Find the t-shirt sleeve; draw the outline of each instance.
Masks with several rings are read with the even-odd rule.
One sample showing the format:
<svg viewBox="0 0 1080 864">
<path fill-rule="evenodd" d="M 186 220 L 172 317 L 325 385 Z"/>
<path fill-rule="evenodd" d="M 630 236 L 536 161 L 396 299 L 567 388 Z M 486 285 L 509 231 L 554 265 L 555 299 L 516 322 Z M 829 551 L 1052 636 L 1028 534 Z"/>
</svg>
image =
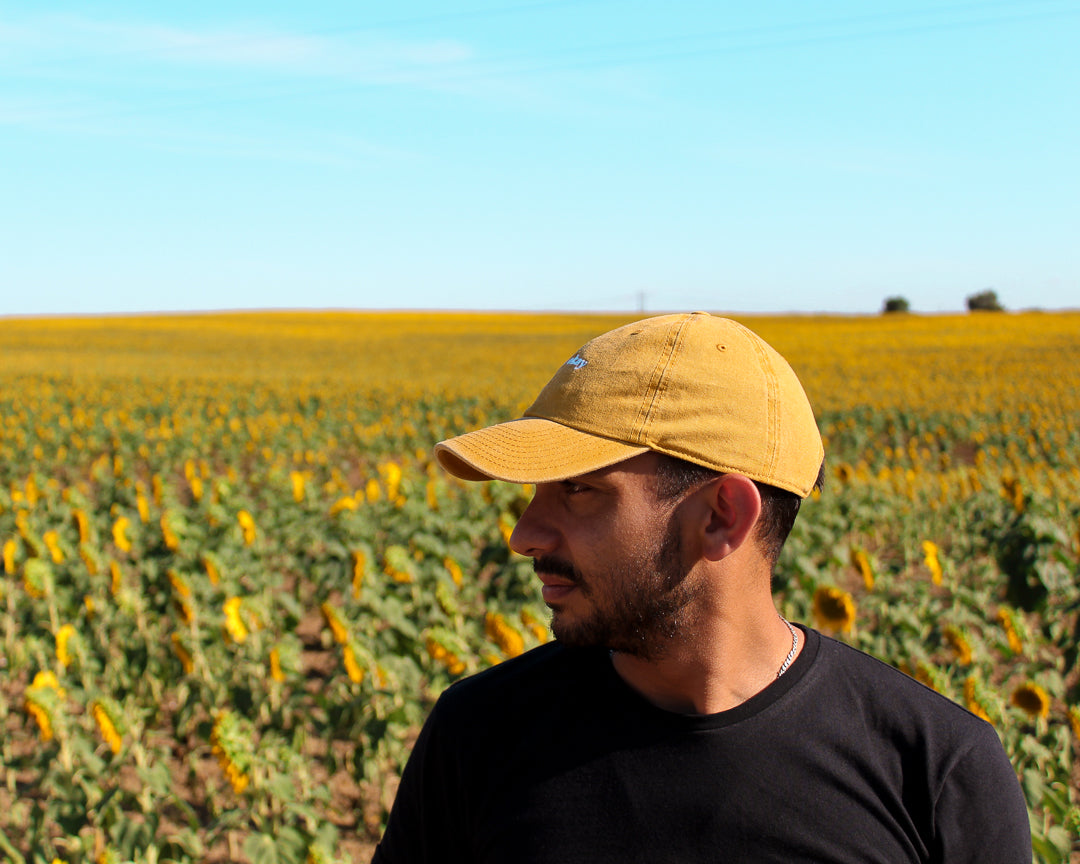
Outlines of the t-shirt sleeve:
<svg viewBox="0 0 1080 864">
<path fill-rule="evenodd" d="M 374 854 L 371 864 L 423 864 L 427 862 L 445 863 L 467 860 L 462 843 L 463 819 L 459 807 L 463 799 L 458 785 L 455 752 L 448 744 L 441 699 L 432 711 L 424 725 L 404 769 L 384 834 Z"/>
<path fill-rule="evenodd" d="M 1005 864 L 1032 864 L 1032 849 L 1027 805 L 1015 772 L 992 726 L 982 723 L 968 748 L 957 760 L 945 778 L 935 809 L 935 833 L 938 843 L 938 856 L 933 860 L 948 864 L 984 864 L 989 861 Z"/>
</svg>

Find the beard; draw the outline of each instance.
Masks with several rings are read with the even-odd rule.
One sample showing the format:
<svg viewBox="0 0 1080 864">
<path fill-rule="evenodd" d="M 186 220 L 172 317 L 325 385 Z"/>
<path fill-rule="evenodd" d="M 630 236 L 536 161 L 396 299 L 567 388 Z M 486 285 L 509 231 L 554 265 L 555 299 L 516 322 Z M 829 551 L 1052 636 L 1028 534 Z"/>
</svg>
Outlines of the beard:
<svg viewBox="0 0 1080 864">
<path fill-rule="evenodd" d="M 558 641 L 574 647 L 602 646 L 647 660 L 655 660 L 663 654 L 672 638 L 686 632 L 687 622 L 681 613 L 698 593 L 685 583 L 690 568 L 682 561 L 682 547 L 676 520 L 671 518 L 663 535 L 633 552 L 623 561 L 613 562 L 604 571 L 587 576 L 568 561 L 549 556 L 534 559 L 534 570 L 558 575 L 572 581 L 590 608 L 583 616 L 571 618 L 567 611 L 554 609 L 551 624 L 552 633 Z"/>
</svg>

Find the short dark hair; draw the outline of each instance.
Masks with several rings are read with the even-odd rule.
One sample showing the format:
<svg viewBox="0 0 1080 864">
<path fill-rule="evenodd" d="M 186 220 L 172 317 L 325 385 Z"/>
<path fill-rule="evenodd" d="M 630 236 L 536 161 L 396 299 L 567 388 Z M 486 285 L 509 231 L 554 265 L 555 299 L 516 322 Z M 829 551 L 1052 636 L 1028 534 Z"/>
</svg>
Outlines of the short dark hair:
<svg viewBox="0 0 1080 864">
<path fill-rule="evenodd" d="M 803 499 L 795 493 L 753 480 L 761 495 L 762 507 L 757 526 L 756 539 L 771 566 L 775 564 L 796 520 Z M 722 476 L 723 472 L 682 459 L 660 453 L 657 468 L 657 498 L 662 501 L 669 501 L 679 496 L 694 486 Z M 813 488 L 819 491 L 824 487 L 824 464 L 823 462 Z"/>
</svg>

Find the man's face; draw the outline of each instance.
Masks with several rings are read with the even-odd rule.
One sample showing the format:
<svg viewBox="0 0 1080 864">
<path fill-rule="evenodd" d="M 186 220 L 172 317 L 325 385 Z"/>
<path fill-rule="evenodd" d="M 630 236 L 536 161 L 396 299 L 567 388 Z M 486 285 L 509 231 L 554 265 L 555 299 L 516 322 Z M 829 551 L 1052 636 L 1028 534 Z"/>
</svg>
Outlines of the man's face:
<svg viewBox="0 0 1080 864">
<path fill-rule="evenodd" d="M 691 565 L 684 560 L 680 521 L 675 506 L 658 502 L 655 493 L 655 455 L 650 453 L 572 480 L 538 485 L 536 494 L 515 528 L 510 542 L 515 551 L 534 558 L 534 567 L 543 585 L 543 599 L 553 611 L 552 630 L 558 640 L 573 646 L 601 645 L 650 660 L 662 655 L 668 641 L 686 626 L 683 611 L 696 594 L 687 579 Z"/>
</svg>

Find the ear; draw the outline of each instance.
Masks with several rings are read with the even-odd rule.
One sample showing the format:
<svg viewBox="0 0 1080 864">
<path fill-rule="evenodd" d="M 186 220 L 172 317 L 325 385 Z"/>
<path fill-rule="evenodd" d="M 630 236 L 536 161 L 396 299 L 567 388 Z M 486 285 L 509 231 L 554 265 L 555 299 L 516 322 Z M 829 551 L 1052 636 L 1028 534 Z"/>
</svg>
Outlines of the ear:
<svg viewBox="0 0 1080 864">
<path fill-rule="evenodd" d="M 702 540 L 704 557 L 709 560 L 718 561 L 730 555 L 752 539 L 762 506 L 760 492 L 752 480 L 740 474 L 726 474 L 699 490 L 707 496 L 704 501 L 708 508 Z"/>
</svg>

